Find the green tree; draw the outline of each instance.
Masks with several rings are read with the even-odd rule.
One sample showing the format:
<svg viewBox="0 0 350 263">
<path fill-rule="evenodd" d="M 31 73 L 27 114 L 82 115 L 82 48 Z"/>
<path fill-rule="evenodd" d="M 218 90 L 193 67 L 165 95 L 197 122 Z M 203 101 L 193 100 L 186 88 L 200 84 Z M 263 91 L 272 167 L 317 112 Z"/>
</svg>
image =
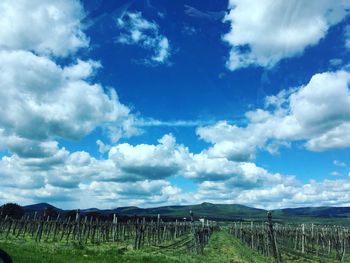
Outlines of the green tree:
<svg viewBox="0 0 350 263">
<path fill-rule="evenodd" d="M 6 215 L 10 217 L 15 219 L 19 219 L 24 215 L 24 211 L 22 207 L 19 205 L 15 203 L 7 203 L 2 206 L 1 207 L 0 209 L 2 216 L 6 216 Z"/>
</svg>

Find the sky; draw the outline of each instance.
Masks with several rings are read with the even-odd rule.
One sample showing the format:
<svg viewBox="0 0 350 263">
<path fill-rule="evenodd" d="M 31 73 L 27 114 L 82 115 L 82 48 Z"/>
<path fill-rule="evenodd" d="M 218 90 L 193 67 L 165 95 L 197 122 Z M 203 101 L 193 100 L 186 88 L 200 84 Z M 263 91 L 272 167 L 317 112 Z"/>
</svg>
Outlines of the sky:
<svg viewBox="0 0 350 263">
<path fill-rule="evenodd" d="M 350 0 L 289 0 L 216 0 L 120 0 L 116 1 L 100 0 L 1 0 L 0 8 L 0 203 L 14 202 L 24 205 L 45 202 L 67 209 L 78 208 L 113 208 L 123 206 L 153 207 L 158 206 L 196 204 L 204 202 L 238 204 L 270 209 L 306 206 L 350 206 Z"/>
</svg>

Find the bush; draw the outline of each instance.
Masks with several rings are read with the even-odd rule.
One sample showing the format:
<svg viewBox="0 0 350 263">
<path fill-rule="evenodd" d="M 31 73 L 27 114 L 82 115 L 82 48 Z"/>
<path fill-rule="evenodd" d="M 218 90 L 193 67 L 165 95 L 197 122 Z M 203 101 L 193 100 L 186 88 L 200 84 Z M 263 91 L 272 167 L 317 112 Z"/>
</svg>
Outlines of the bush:
<svg viewBox="0 0 350 263">
<path fill-rule="evenodd" d="M 77 210 L 71 210 L 65 213 L 65 218 L 70 218 L 71 221 L 74 221 L 76 217 Z"/>
<path fill-rule="evenodd" d="M 52 220 L 57 218 L 58 214 L 58 213 L 53 207 L 49 206 L 45 209 L 44 214 L 46 219 L 48 215 Z"/>
<path fill-rule="evenodd" d="M 1 206 L 0 210 L 2 215 L 5 216 L 7 215 L 8 216 L 15 219 L 19 219 L 23 217 L 24 213 L 24 212 L 23 208 L 19 205 L 15 203 L 8 203 Z"/>
</svg>

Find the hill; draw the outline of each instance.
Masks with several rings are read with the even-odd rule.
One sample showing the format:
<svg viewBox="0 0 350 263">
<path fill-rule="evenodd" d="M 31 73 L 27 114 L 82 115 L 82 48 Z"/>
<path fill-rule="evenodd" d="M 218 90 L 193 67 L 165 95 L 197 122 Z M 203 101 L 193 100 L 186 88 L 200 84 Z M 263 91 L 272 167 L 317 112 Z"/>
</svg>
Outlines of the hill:
<svg viewBox="0 0 350 263">
<path fill-rule="evenodd" d="M 228 220 L 248 218 L 256 219 L 261 217 L 266 216 L 266 211 L 262 209 L 253 208 L 241 205 L 235 204 L 221 204 L 203 203 L 197 205 L 175 206 L 167 206 L 151 208 L 146 208 L 146 209 L 134 207 L 135 208 L 127 208 L 123 209 L 119 208 L 112 210 L 120 213 L 126 215 L 135 215 L 156 216 L 159 214 L 163 216 L 170 217 L 186 218 L 190 217 L 190 210 L 195 217 L 204 217 L 212 219 L 217 219 Z"/>
<path fill-rule="evenodd" d="M 51 208 L 56 211 L 60 213 L 62 213 L 64 210 L 58 208 L 50 204 L 46 203 L 40 203 L 31 205 L 23 206 L 22 205 L 23 211 L 24 209 L 25 214 L 32 214 L 36 212 L 40 213 L 44 212 L 47 208 Z"/>
<path fill-rule="evenodd" d="M 84 214 L 93 212 L 98 213 L 103 215 L 116 214 L 120 216 L 149 216 L 156 217 L 159 213 L 162 217 L 181 218 L 189 218 L 191 210 L 195 218 L 199 218 L 203 217 L 214 220 L 261 220 L 266 218 L 267 210 L 255 208 L 237 204 L 214 204 L 205 202 L 201 204 L 191 205 L 185 205 L 167 206 L 148 208 L 140 208 L 135 206 L 123 207 L 119 207 L 112 209 L 106 209 L 102 210 L 97 208 L 84 209 L 80 212 Z M 300 207 L 298 208 L 289 208 L 273 210 L 274 219 L 281 221 L 288 220 L 296 220 L 317 219 L 322 221 L 327 220 L 338 220 L 350 218 L 350 207 Z M 64 214 L 71 210 L 63 210 L 46 203 L 40 203 L 22 207 L 26 214 L 31 214 L 36 211 L 40 213 L 44 211 L 48 206 L 59 212 Z"/>
</svg>

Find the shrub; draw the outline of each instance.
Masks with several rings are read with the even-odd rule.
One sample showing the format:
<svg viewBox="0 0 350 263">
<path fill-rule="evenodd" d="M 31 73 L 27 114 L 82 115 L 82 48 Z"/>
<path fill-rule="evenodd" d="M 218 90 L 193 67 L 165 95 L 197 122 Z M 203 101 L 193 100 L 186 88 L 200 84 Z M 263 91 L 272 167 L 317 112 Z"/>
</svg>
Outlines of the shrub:
<svg viewBox="0 0 350 263">
<path fill-rule="evenodd" d="M 8 203 L 1 206 L 0 210 L 2 215 L 5 216 L 7 215 L 8 216 L 15 219 L 19 219 L 24 215 L 24 211 L 22 207 L 19 205 L 15 203 Z"/>
</svg>

